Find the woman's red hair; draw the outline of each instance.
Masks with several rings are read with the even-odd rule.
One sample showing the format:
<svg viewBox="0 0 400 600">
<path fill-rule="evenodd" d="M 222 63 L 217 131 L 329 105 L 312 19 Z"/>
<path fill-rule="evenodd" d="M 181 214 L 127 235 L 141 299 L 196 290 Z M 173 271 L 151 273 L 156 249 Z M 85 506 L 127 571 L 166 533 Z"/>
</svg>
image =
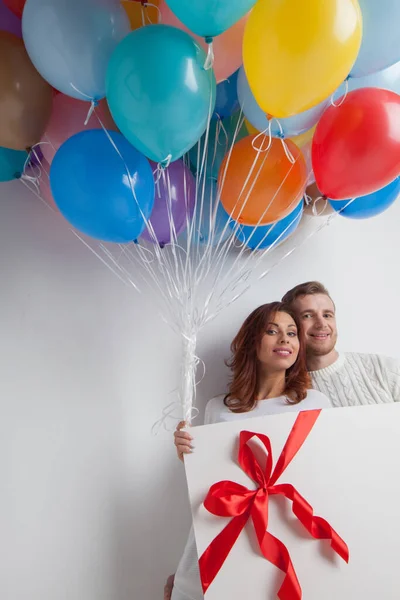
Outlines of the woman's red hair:
<svg viewBox="0 0 400 600">
<path fill-rule="evenodd" d="M 233 412 L 238 413 L 251 411 L 257 404 L 257 398 L 259 370 L 258 350 L 269 323 L 273 322 L 276 312 L 284 312 L 291 316 L 295 323 L 297 328 L 300 345 L 298 357 L 294 365 L 286 371 L 286 384 L 283 393 L 288 399 L 288 403 L 299 403 L 306 397 L 307 391 L 311 386 L 311 382 L 306 365 L 306 359 L 305 340 L 302 326 L 296 315 L 288 305 L 278 302 L 261 305 L 248 316 L 231 344 L 232 357 L 227 363 L 232 372 L 232 379 L 229 387 L 229 391 L 224 400 L 225 405 Z"/>
</svg>

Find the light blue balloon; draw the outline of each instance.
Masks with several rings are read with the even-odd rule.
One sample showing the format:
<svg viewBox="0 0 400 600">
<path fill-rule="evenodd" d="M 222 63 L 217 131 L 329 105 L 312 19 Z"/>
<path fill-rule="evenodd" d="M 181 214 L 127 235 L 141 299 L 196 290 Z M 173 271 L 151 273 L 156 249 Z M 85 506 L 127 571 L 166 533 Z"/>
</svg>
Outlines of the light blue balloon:
<svg viewBox="0 0 400 600">
<path fill-rule="evenodd" d="M 248 135 L 248 133 L 243 121 L 239 129 L 238 126 L 244 117 L 238 112 L 230 117 L 226 118 L 221 121 L 213 119 L 210 124 L 208 135 L 204 134 L 197 144 L 189 151 L 189 158 L 194 171 L 199 171 L 207 177 L 217 179 L 221 164 L 224 158 L 229 151 L 233 143 L 236 143 Z M 207 152 L 207 157 L 202 171 L 202 164 L 205 148 Z"/>
<path fill-rule="evenodd" d="M 172 11 L 187 28 L 199 36 L 207 38 L 216 36 L 228 29 L 243 17 L 255 4 L 257 0 L 166 0 L 166 3 Z"/>
<path fill-rule="evenodd" d="M 124 243 L 136 240 L 143 231 L 153 208 L 155 190 L 153 173 L 148 160 L 129 143 L 120 133 L 108 131 L 111 141 L 102 129 L 83 131 L 69 138 L 58 150 L 52 162 L 50 173 L 50 183 L 54 201 L 65 218 L 78 230 L 94 238 L 110 242 Z"/>
<path fill-rule="evenodd" d="M 0 147 L 0 182 L 10 181 L 11 180 L 20 178 L 23 172 L 29 154 L 25 151 L 16 150 Z"/>
<path fill-rule="evenodd" d="M 198 184 L 198 196 L 196 204 L 194 219 L 194 224 L 188 227 L 192 227 L 192 232 L 191 243 L 194 245 L 204 245 L 210 242 L 214 246 L 223 243 L 232 235 L 232 231 L 228 225 L 230 218 L 228 214 L 218 200 L 217 191 L 217 181 L 213 179 L 208 179 L 204 185 L 204 195 L 203 192 L 203 182 L 201 179 Z M 183 240 L 187 241 L 190 229 L 181 236 Z M 216 214 L 214 211 L 217 206 Z"/>
<path fill-rule="evenodd" d="M 388 90 L 400 94 L 400 62 L 398 62 L 384 70 L 361 77 L 348 77 L 346 82 L 342 83 L 334 93 L 332 97 L 335 104 L 340 104 L 340 99 L 345 94 L 358 89 L 369 88 L 379 88 Z"/>
<path fill-rule="evenodd" d="M 367 219 L 378 215 L 386 210 L 396 201 L 400 194 L 400 176 L 388 185 L 381 189 L 371 194 L 357 198 L 349 204 L 349 200 L 334 201 L 330 200 L 329 201 L 334 210 L 338 212 L 341 216 L 353 219 Z"/>
<path fill-rule="evenodd" d="M 205 53 L 190 35 L 176 28 L 166 25 L 150 25 L 134 31 L 121 42 L 112 55 L 107 74 L 107 99 L 113 117 L 120 130 L 129 141 L 154 162 L 175 161 L 191 148 L 202 135 L 214 110 L 216 89 L 216 81 L 212 69 L 204 70 Z"/>
<path fill-rule="evenodd" d="M 101 99 L 105 96 L 106 86 L 106 71 L 111 54 L 117 45 L 130 31 L 129 19 L 122 5 L 116 0 L 27 0 L 23 14 L 22 25 L 24 42 L 30 58 L 42 77 L 58 90 L 75 98 L 88 101 Z"/>
<path fill-rule="evenodd" d="M 356 77 L 364 76 L 386 68 L 391 65 L 400 60 L 399 26 L 400 20 L 400 4 L 399 0 L 359 0 L 363 21 L 363 34 L 361 47 L 356 61 L 351 72 L 351 76 Z"/>
<path fill-rule="evenodd" d="M 294 210 L 284 218 L 271 225 L 254 227 L 250 226 L 240 226 L 235 230 L 235 234 L 238 239 L 248 247 L 253 250 L 261 250 L 269 247 L 276 243 L 280 243 L 289 237 L 293 233 L 300 223 L 303 211 L 303 200 L 301 200 Z M 230 224 L 233 227 L 238 226 L 234 222 Z"/>
<path fill-rule="evenodd" d="M 279 119 L 278 123 L 276 119 L 272 120 L 271 131 L 272 136 L 279 137 L 283 134 L 284 137 L 290 137 L 302 134 L 307 131 L 317 123 L 325 110 L 330 105 L 330 97 L 316 106 L 308 110 L 291 117 Z M 238 79 L 238 97 L 241 108 L 248 121 L 259 131 L 266 131 L 269 126 L 269 121 L 265 113 L 259 106 L 251 90 L 243 67 L 240 68 Z M 279 126 L 279 123 L 282 128 L 282 133 Z"/>
</svg>

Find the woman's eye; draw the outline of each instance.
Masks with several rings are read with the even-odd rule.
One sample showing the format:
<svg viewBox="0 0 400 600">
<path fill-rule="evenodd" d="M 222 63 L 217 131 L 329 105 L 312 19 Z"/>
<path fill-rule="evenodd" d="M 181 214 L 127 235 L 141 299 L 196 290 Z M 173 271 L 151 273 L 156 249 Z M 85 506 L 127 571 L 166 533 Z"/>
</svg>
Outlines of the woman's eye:
<svg viewBox="0 0 400 600">
<path fill-rule="evenodd" d="M 272 329 L 268 329 L 266 333 L 269 335 L 275 335 L 276 333 L 276 331 Z"/>
<path fill-rule="evenodd" d="M 297 333 L 295 332 L 288 332 L 288 336 L 291 337 L 297 337 Z"/>
</svg>

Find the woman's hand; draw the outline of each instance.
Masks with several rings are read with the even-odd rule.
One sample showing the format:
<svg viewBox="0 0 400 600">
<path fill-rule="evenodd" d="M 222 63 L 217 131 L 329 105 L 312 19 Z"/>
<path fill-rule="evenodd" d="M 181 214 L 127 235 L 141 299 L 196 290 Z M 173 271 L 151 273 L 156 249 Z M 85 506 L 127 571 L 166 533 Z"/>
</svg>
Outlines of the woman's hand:
<svg viewBox="0 0 400 600">
<path fill-rule="evenodd" d="M 174 442 L 177 450 L 178 458 L 183 462 L 184 454 L 188 454 L 192 453 L 193 448 L 192 443 L 193 437 L 187 432 L 181 431 L 187 424 L 183 421 L 178 424 L 178 425 L 176 430 L 174 434 Z"/>
</svg>

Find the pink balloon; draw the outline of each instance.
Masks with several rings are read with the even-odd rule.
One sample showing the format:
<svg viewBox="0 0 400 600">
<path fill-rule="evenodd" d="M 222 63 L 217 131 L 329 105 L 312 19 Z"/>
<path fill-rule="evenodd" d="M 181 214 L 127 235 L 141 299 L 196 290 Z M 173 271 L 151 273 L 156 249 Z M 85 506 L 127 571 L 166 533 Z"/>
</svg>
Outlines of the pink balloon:
<svg viewBox="0 0 400 600">
<path fill-rule="evenodd" d="M 217 82 L 218 83 L 226 79 L 242 65 L 242 48 L 244 31 L 248 15 L 245 16 L 222 34 L 214 38 L 213 42 L 215 59 L 213 66 Z M 159 7 L 161 18 L 160 22 L 164 24 L 171 25 L 189 33 L 203 48 L 207 52 L 208 46 L 204 39 L 196 35 L 187 28 L 174 14 L 167 5 L 165 0 L 161 0 Z"/>
<path fill-rule="evenodd" d="M 55 154 L 62 144 L 73 135 L 82 131 L 85 129 L 85 123 L 90 107 L 90 103 L 75 99 L 60 93 L 54 97 L 53 104 L 53 109 L 49 124 L 41 142 L 41 149 L 44 156 L 48 163 L 51 164 Z M 101 100 L 96 110 L 96 113 L 92 115 L 86 127 L 88 129 L 99 129 L 101 126 L 96 116 L 97 114 L 107 129 L 118 130 L 112 118 L 105 100 Z"/>
</svg>

